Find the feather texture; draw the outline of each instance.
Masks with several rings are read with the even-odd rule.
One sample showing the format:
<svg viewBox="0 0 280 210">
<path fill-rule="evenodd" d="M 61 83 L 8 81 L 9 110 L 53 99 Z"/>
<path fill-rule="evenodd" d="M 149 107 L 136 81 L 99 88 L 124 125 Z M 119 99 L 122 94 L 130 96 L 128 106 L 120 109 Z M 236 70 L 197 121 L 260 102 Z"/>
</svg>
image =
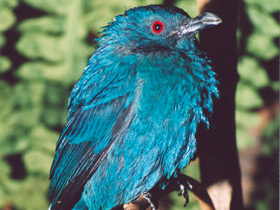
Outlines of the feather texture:
<svg viewBox="0 0 280 210">
<path fill-rule="evenodd" d="M 209 126 L 208 117 L 212 112 L 213 96 L 218 97 L 217 82 L 210 61 L 205 54 L 199 50 L 199 46 L 193 34 L 183 36 L 179 33 L 181 26 L 190 22 L 190 17 L 183 11 L 177 8 L 152 5 L 129 10 L 104 29 L 103 35 L 81 78 L 73 88 L 68 105 L 68 116 L 67 123 L 57 143 L 56 153 L 50 173 L 51 184 L 50 188 L 51 210 L 61 209 L 65 210 L 70 209 L 80 210 L 85 209 L 95 210 L 104 209 L 108 210 L 133 200 L 159 184 L 163 189 L 170 177 L 177 173 L 190 162 L 196 150 L 195 132 L 198 124 L 202 122 Z M 163 21 L 165 28 L 164 33 L 157 36 L 151 31 L 150 26 L 156 20 Z"/>
</svg>

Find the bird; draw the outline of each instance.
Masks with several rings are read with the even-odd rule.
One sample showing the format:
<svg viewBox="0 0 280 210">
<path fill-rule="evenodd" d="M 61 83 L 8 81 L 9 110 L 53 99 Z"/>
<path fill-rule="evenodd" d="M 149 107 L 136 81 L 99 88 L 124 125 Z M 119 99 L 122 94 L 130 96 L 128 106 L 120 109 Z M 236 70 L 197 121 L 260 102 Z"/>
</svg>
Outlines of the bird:
<svg viewBox="0 0 280 210">
<path fill-rule="evenodd" d="M 49 191 L 50 205 L 49 210 L 109 210 L 128 203 L 149 192 L 152 188 L 157 187 L 163 190 L 168 184 L 170 179 L 177 176 L 183 168 L 187 166 L 194 157 L 197 149 L 195 135 L 198 124 L 205 124 L 208 128 L 213 110 L 213 99 L 219 97 L 218 83 L 212 62 L 204 51 L 200 49 L 199 43 L 195 35 L 204 28 L 221 24 L 221 18 L 211 13 L 203 13 L 193 19 L 183 10 L 174 6 L 152 5 L 132 8 L 117 16 L 103 28 L 102 36 L 97 39 L 98 44 L 81 77 L 71 91 L 67 107 L 68 111 L 67 122 L 57 142 L 55 155 L 50 172 L 50 186 Z"/>
</svg>

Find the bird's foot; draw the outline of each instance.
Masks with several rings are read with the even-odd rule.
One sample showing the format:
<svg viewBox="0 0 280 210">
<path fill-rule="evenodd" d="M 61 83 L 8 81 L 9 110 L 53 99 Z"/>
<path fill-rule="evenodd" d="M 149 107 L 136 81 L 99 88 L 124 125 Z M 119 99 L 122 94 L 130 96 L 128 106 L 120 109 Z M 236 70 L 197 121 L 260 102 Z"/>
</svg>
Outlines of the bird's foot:
<svg viewBox="0 0 280 210">
<path fill-rule="evenodd" d="M 181 192 L 177 195 L 182 196 L 185 198 L 185 202 L 184 207 L 186 207 L 189 202 L 189 198 L 188 191 L 186 190 L 190 189 L 191 190 L 193 186 L 188 182 L 184 182 L 184 184 L 183 184 L 179 181 L 177 182 L 180 188 L 180 190 Z"/>
<path fill-rule="evenodd" d="M 154 210 L 158 209 L 158 201 L 157 200 L 153 200 L 152 198 L 152 194 L 148 192 L 145 192 L 143 195 L 144 198 L 146 199 L 150 206 L 152 210 Z"/>
<path fill-rule="evenodd" d="M 144 210 L 148 208 L 149 207 L 151 207 L 152 210 L 156 210 L 158 207 L 158 202 L 152 200 L 152 196 L 151 193 L 147 192 L 144 193 L 144 194 L 137 199 L 129 203 L 123 205 L 124 210 Z"/>
</svg>

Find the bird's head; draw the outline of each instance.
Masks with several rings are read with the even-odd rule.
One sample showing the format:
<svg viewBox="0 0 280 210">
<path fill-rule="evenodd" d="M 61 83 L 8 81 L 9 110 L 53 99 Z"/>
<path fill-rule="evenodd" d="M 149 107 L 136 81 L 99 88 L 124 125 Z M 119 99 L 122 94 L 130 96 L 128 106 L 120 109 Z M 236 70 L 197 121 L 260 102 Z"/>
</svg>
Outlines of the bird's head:
<svg viewBox="0 0 280 210">
<path fill-rule="evenodd" d="M 126 11 L 124 15 L 117 16 L 114 21 L 104 28 L 104 34 L 100 41 L 107 45 L 113 45 L 128 52 L 131 51 L 145 51 L 158 50 L 166 48 L 178 48 L 186 50 L 191 47 L 192 43 L 195 39 L 195 34 L 201 30 L 210 26 L 218 25 L 222 21 L 219 17 L 211 13 L 204 13 L 194 18 L 190 18 L 188 14 L 181 9 L 175 7 L 158 5 L 152 5 L 148 6 L 134 8 Z"/>
</svg>

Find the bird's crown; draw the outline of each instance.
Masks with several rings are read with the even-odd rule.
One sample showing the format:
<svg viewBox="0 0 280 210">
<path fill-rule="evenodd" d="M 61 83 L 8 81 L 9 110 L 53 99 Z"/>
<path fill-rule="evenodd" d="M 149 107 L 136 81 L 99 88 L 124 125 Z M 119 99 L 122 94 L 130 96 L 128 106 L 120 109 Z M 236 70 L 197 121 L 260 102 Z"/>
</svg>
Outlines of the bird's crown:
<svg viewBox="0 0 280 210">
<path fill-rule="evenodd" d="M 206 27 L 219 24 L 221 21 L 218 17 L 210 13 L 205 13 L 193 19 L 183 10 L 173 6 L 153 5 L 134 8 L 128 10 L 122 15 L 117 16 L 113 22 L 109 23 L 109 26 L 104 27 L 103 36 L 99 41 L 110 45 L 114 44 L 125 48 L 138 49 L 167 48 L 165 47 L 172 48 L 185 47 L 193 41 L 197 32 Z"/>
</svg>

